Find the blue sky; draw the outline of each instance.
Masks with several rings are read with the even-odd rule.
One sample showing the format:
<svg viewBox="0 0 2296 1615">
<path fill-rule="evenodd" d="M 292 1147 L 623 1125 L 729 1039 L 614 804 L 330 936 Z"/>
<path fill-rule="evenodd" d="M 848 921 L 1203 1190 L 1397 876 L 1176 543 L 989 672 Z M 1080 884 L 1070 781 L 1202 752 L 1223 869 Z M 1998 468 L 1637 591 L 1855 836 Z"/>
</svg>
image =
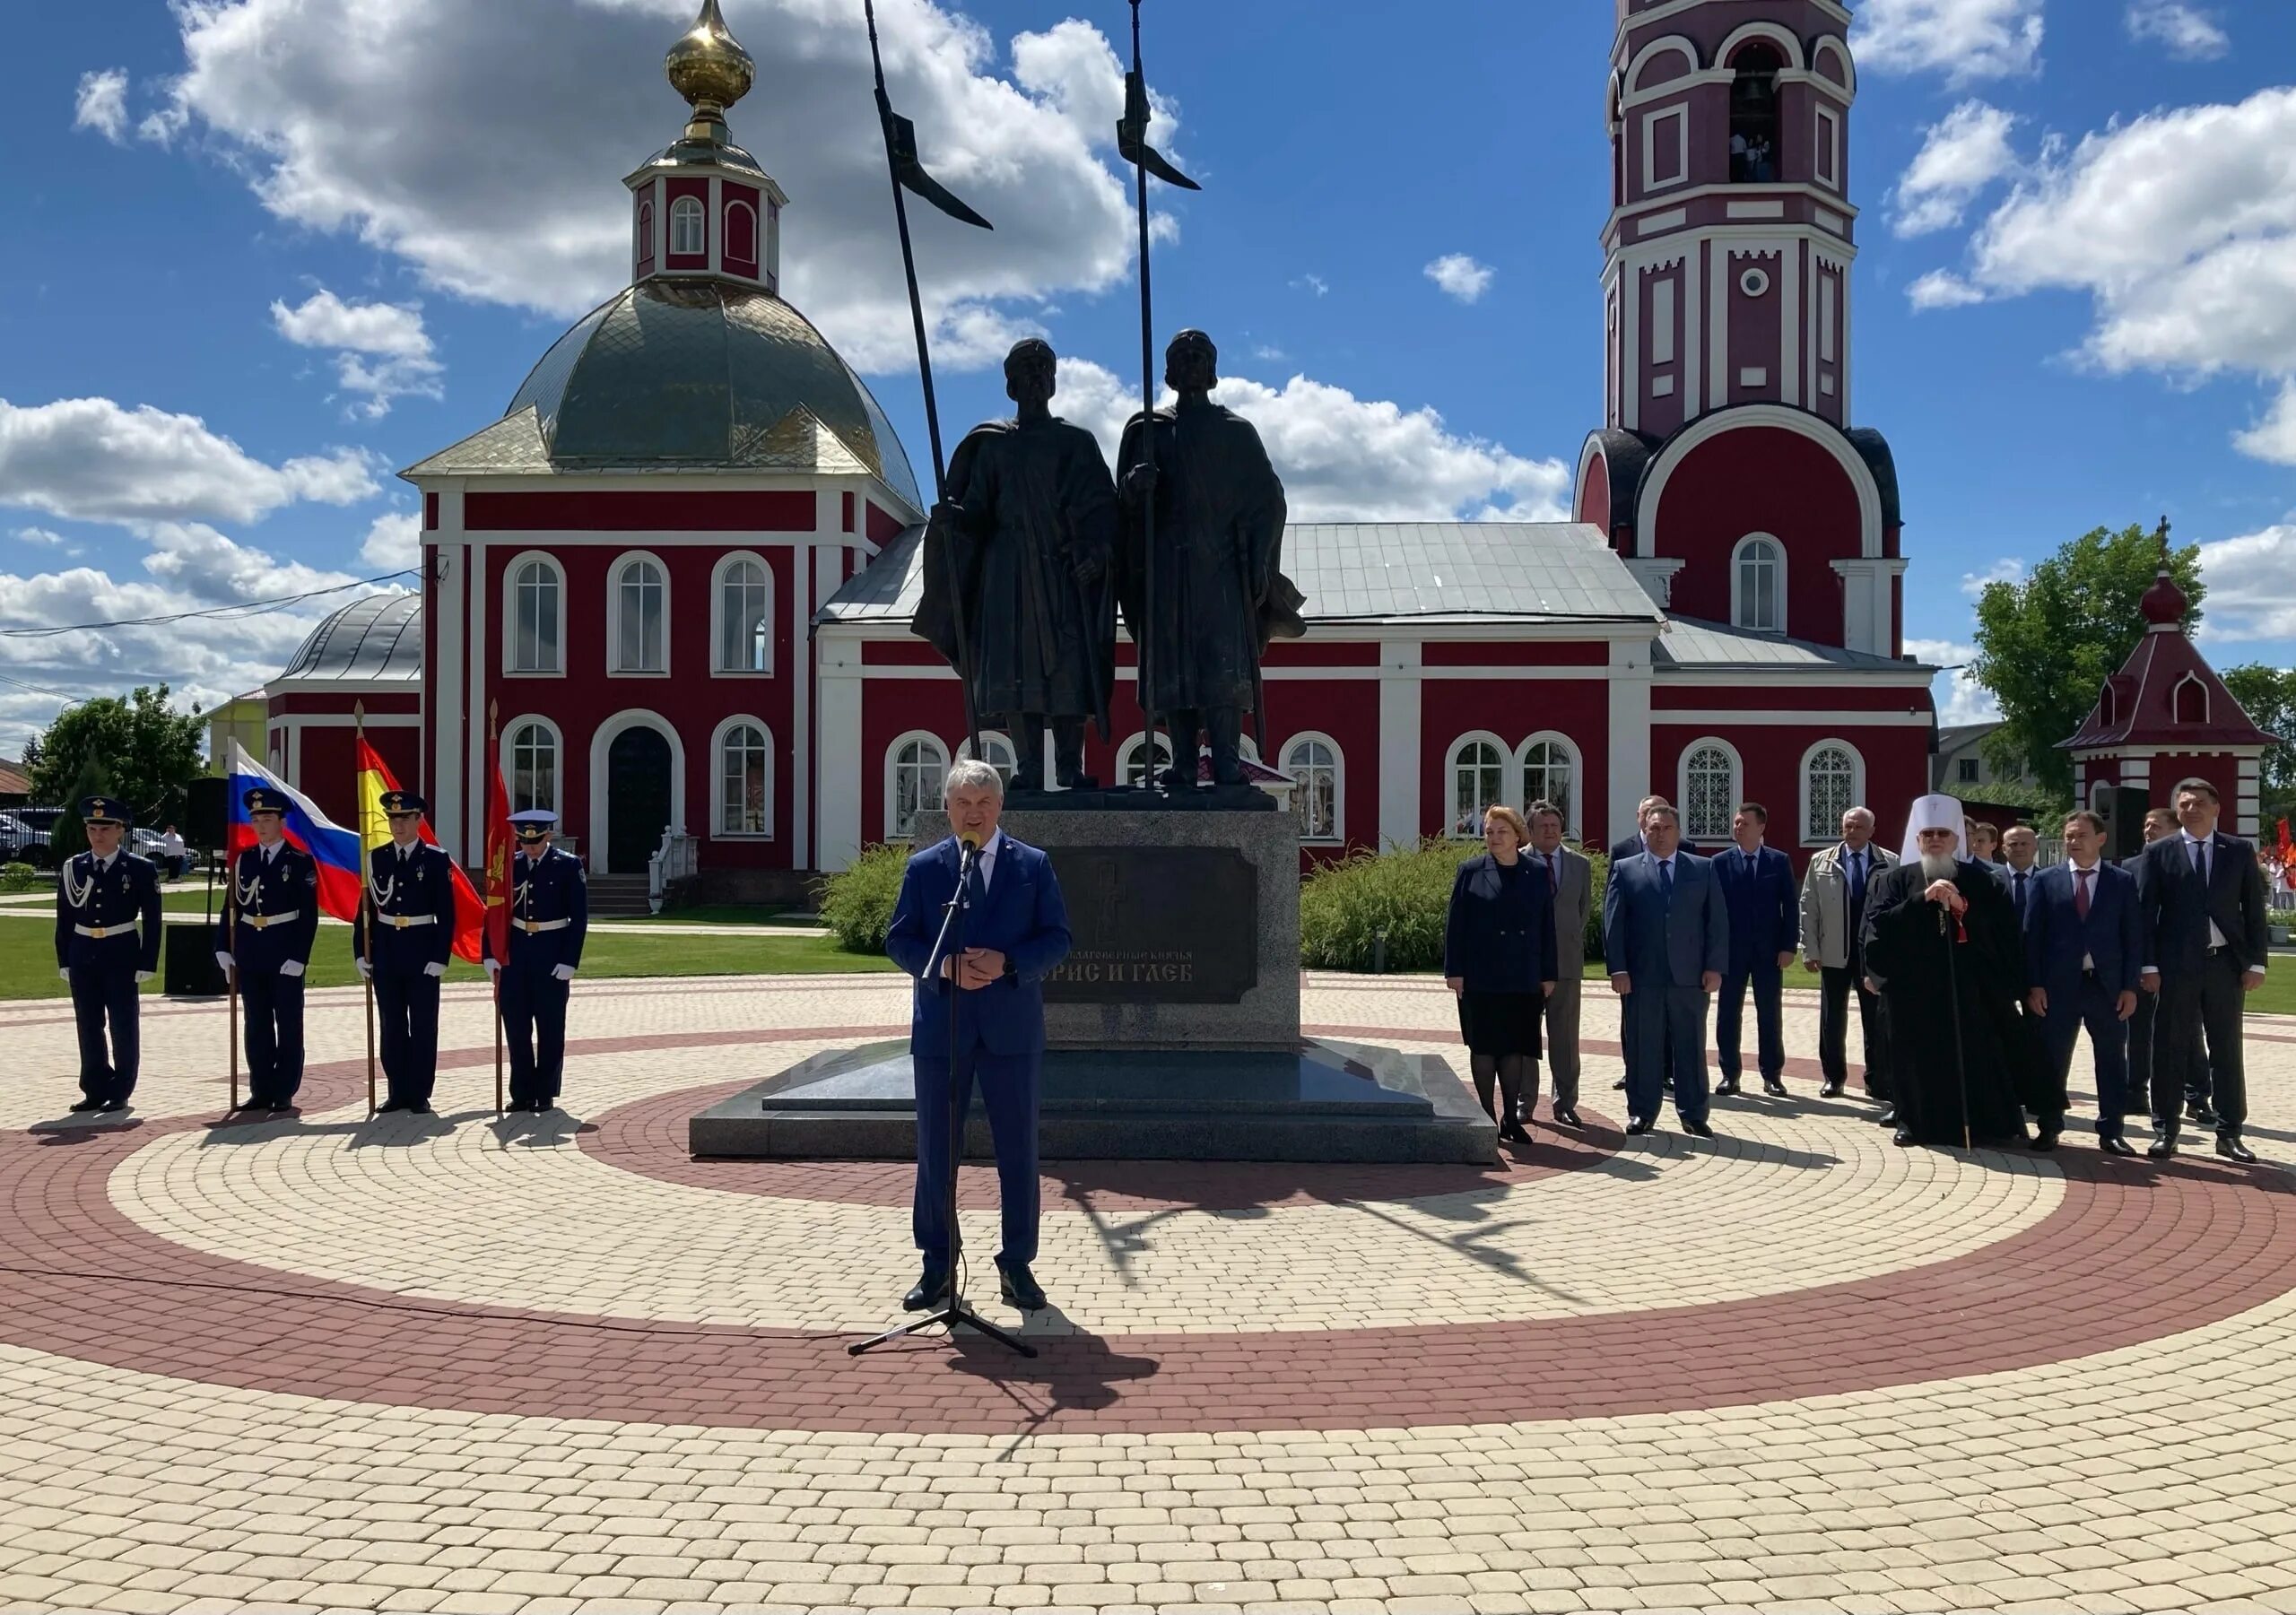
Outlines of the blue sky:
<svg viewBox="0 0 2296 1615">
<path fill-rule="evenodd" d="M 22 7 L 0 79 L 0 139 L 23 167 L 0 288 L 0 629 L 144 615 L 346 582 L 404 562 L 411 495 L 389 473 L 491 420 L 557 331 L 623 278 L 622 175 L 677 131 L 682 109 L 658 67 L 692 0 L 214 0 L 196 9 L 122 0 L 92 29 L 81 8 Z M 1904 485 L 1909 633 L 1933 656 L 1967 648 L 1970 579 L 2013 569 L 2092 525 L 2171 517 L 2179 538 L 2206 543 L 2219 662 L 2296 658 L 2296 402 L 2274 409 L 2296 365 L 2296 6 L 2257 0 L 1864 0 L 1850 175 L 1859 221 L 1854 414 L 1892 438 Z M 1260 418 L 1303 515 L 1550 514 L 1600 404 L 1596 237 L 1607 204 L 1601 102 L 1612 22 L 1609 1 L 1148 0 L 1150 75 L 1170 114 L 1158 133 L 1206 189 L 1166 207 L 1155 267 L 1159 336 L 1188 323 L 1214 334 L 1239 402 Z M 928 162 L 1000 225 L 993 240 L 930 220 L 919 229 L 941 332 L 943 416 L 952 430 L 1004 407 L 993 359 L 1021 331 L 1045 331 L 1065 355 L 1068 412 L 1106 429 L 1139 384 L 1129 227 L 1109 135 L 1126 8 L 1109 0 L 886 0 L 896 100 L 918 121 Z M 869 375 L 923 475 L 927 457 L 856 15 L 799 0 L 723 0 L 761 76 L 732 127 L 794 194 L 783 236 L 787 290 Z M 0 643 L 0 751 L 12 751 L 66 698 L 164 677 L 213 699 L 273 672 L 326 603 L 251 619 Z M 1473 265 L 1440 285 L 1429 265 L 1457 254 Z M 1975 692 L 1940 685 L 1956 716 L 1976 711 Z"/>
</svg>

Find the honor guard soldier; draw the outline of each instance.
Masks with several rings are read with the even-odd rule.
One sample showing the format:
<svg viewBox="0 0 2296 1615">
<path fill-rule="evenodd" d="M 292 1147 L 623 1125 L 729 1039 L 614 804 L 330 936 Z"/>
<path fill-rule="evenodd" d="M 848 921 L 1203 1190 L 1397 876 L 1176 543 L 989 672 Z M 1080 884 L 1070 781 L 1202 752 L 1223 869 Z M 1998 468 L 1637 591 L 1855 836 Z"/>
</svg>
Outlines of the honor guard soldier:
<svg viewBox="0 0 2296 1615">
<path fill-rule="evenodd" d="M 291 1109 L 304 1072 L 304 978 L 318 922 L 317 867 L 313 856 L 284 840 L 283 823 L 289 798 L 279 789 L 257 786 L 242 798 L 257 842 L 234 859 L 227 898 L 229 948 L 215 956 L 227 974 L 235 974 L 246 1016 L 244 1038 L 249 1077 L 248 1096 L 234 1109 L 246 1112 Z"/>
<path fill-rule="evenodd" d="M 443 849 L 422 840 L 419 833 L 426 803 L 414 792 L 388 791 L 379 798 L 393 839 L 369 855 L 368 894 L 354 931 L 354 960 L 361 975 L 370 977 L 381 1020 L 381 1057 L 388 1092 L 378 1111 L 429 1115 L 435 1083 L 440 985 L 453 946 L 455 904 L 450 861 Z"/>
<path fill-rule="evenodd" d="M 579 963 L 587 929 L 587 881 L 579 859 L 552 845 L 556 815 L 537 808 L 510 816 L 520 846 L 512 865 L 507 968 L 488 957 L 487 968 L 498 974 L 500 1010 L 507 1038 L 510 1069 L 509 1109 L 541 1114 L 553 1109 L 561 1090 L 570 986 Z"/>
<path fill-rule="evenodd" d="M 118 799 L 95 794 L 79 804 L 90 849 L 73 857 L 60 870 L 55 940 L 58 974 L 70 985 L 80 1048 L 82 1099 L 72 1111 L 116 1113 L 126 1109 L 137 1081 L 140 1054 L 138 988 L 157 972 L 161 935 L 161 899 L 157 869 L 150 861 L 121 849 L 133 817 Z"/>
</svg>

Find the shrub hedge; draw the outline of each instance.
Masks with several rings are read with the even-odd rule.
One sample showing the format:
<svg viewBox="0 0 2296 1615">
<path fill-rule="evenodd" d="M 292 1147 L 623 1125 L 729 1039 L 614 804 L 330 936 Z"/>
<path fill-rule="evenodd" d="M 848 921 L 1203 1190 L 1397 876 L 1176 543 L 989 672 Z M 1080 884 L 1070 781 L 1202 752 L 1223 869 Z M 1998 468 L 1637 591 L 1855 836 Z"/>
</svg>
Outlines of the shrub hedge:
<svg viewBox="0 0 2296 1615">
<path fill-rule="evenodd" d="M 822 921 L 847 952 L 882 954 L 911 847 L 906 843 L 871 845 L 846 869 L 825 877 L 818 889 L 818 910 Z"/>
<path fill-rule="evenodd" d="M 1307 968 L 1368 972 L 1373 966 L 1375 936 L 1385 931 L 1385 966 L 1389 972 L 1439 969 L 1449 895 L 1459 864 L 1483 851 L 1480 842 L 1429 838 L 1414 847 L 1358 853 L 1310 873 L 1301 888 L 1301 960 Z M 1600 906 L 1608 860 L 1592 855 L 1594 891 L 1587 946 L 1590 958 L 1600 955 Z"/>
<path fill-rule="evenodd" d="M 0 866 L 0 892 L 18 893 L 33 890 L 39 881 L 39 870 L 30 863 L 13 862 Z"/>
</svg>

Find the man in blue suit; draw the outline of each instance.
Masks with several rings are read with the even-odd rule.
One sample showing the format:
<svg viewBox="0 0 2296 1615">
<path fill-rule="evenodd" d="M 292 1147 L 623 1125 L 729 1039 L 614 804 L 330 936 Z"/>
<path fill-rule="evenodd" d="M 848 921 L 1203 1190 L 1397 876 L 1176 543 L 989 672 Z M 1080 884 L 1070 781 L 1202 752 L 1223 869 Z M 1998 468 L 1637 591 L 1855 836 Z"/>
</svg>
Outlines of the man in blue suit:
<svg viewBox="0 0 2296 1615">
<path fill-rule="evenodd" d="M 2077 1034 L 2085 1028 L 2092 1042 L 2099 1106 L 2097 1129 L 2100 1150 L 2116 1155 L 2135 1155 L 2123 1133 L 2128 1081 L 2128 1022 L 2136 1009 L 2144 936 L 2135 878 L 2128 871 L 2100 859 L 2104 831 L 2101 818 L 2084 809 L 2068 815 L 2062 829 L 2066 862 L 2040 873 L 2026 904 L 2022 922 L 2029 978 L 2029 1008 L 2040 1022 L 2046 1055 L 2045 1088 L 2039 1103 L 2037 1150 L 2051 1150 L 2063 1128 L 2067 1080 Z"/>
<path fill-rule="evenodd" d="M 557 814 L 548 809 L 530 809 L 509 816 L 519 847 L 510 863 L 506 964 L 494 959 L 490 935 L 483 963 L 497 984 L 510 1069 L 509 1110 L 544 1115 L 556 1108 L 561 1087 L 570 985 L 580 965 L 587 925 L 587 881 L 579 859 L 553 845 Z"/>
<path fill-rule="evenodd" d="M 1721 1075 L 1717 1095 L 1737 1095 L 1742 1073 L 1741 1022 L 1745 991 L 1751 982 L 1756 1012 L 1759 1065 L 1765 1094 L 1783 1098 L 1782 972 L 1793 962 L 1799 942 L 1799 895 L 1787 855 L 1763 845 L 1768 812 L 1760 803 L 1741 803 L 1732 822 L 1733 845 L 1709 861 L 1723 894 L 1728 926 L 1728 955 L 1716 1013 L 1716 1035 Z"/>
<path fill-rule="evenodd" d="M 378 1113 L 434 1114 L 430 1101 L 435 1089 L 441 984 L 452 951 L 456 916 L 451 861 L 444 849 L 421 838 L 425 801 L 413 792 L 395 789 L 379 796 L 392 838 L 368 855 L 368 892 L 352 929 L 354 965 L 362 977 L 371 980 L 380 1022 L 381 1061 L 387 1090 Z"/>
<path fill-rule="evenodd" d="M 1644 851 L 1613 864 L 1603 899 L 1605 952 L 1613 991 L 1622 997 L 1630 1135 L 1649 1133 L 1659 1110 L 1662 1080 L 1671 1064 L 1676 1112 L 1686 1133 L 1711 1139 L 1703 1062 L 1708 998 L 1719 985 L 1730 947 L 1726 907 L 1709 861 L 1679 851 L 1679 820 L 1673 807 L 1663 804 L 1652 808 L 1643 820 Z"/>
<path fill-rule="evenodd" d="M 58 973 L 69 985 L 78 1035 L 82 1099 L 70 1107 L 74 1112 L 115 1114 L 127 1109 L 140 1070 L 140 988 L 158 970 L 163 916 L 157 866 L 122 847 L 134 821 L 124 801 L 106 795 L 91 795 L 79 804 L 89 848 L 65 862 L 59 870 L 54 936 Z"/>
<path fill-rule="evenodd" d="M 1071 934 L 1058 884 L 1047 855 L 1001 832 L 1003 784 L 993 767 L 969 760 L 949 770 L 944 795 L 952 835 L 909 859 L 886 941 L 887 956 L 915 978 L 911 1043 L 918 1124 L 918 1170 L 913 1205 L 913 1231 L 923 1272 L 902 1303 L 910 1311 L 944 1306 L 951 1291 L 950 1194 L 956 1159 L 950 1110 L 964 1115 L 977 1078 L 993 1138 L 1000 1183 L 1003 1247 L 996 1258 L 1004 1300 L 1027 1310 L 1042 1308 L 1047 1300 L 1029 1268 L 1037 1252 L 1039 1211 L 1038 1142 L 1039 1066 L 1045 1043 L 1042 981 L 1071 949 Z M 978 848 L 964 883 L 962 950 L 945 953 L 938 946 L 946 907 L 958 894 L 964 847 Z"/>
<path fill-rule="evenodd" d="M 284 792 L 266 786 L 248 790 L 242 803 L 257 840 L 230 861 L 225 906 L 230 948 L 215 956 L 228 975 L 236 975 L 244 1012 L 248 1082 L 248 1096 L 234 1107 L 242 1113 L 291 1110 L 304 1073 L 304 976 L 316 939 L 318 918 L 317 865 L 309 854 L 283 840 L 284 815 L 291 803 Z"/>
</svg>

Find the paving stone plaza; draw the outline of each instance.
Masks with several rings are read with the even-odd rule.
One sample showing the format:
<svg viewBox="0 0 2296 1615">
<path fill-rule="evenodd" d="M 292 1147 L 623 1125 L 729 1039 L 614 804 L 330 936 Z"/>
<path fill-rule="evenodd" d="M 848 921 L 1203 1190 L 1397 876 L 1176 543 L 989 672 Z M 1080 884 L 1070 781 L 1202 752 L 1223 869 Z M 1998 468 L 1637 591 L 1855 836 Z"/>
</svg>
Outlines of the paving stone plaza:
<svg viewBox="0 0 2296 1615">
<path fill-rule="evenodd" d="M 1789 1098 L 1718 1101 L 1710 1145 L 1671 1129 L 1630 1141 L 1609 1113 L 1570 1142 L 1544 1124 L 1503 1168 L 1047 1164 L 1042 1277 L 1054 1309 L 1025 1319 L 994 1301 L 994 1175 L 969 1168 L 962 1186 L 977 1303 L 1037 1338 L 1036 1361 L 940 1341 L 856 1360 L 845 1343 L 892 1320 L 913 1270 L 905 1166 L 691 1161 L 683 1121 L 702 1102 L 831 1043 L 903 1027 L 905 982 L 862 977 L 585 984 L 576 999 L 564 1115 L 494 1119 L 486 999 L 448 991 L 439 1116 L 366 1120 L 361 999 L 315 992 L 301 1116 L 224 1125 L 221 1009 L 154 1003 L 133 1126 L 54 1125 L 74 1092 L 71 1015 L 57 1001 L 0 1009 L 11 1072 L 0 1138 L 10 1237 L 0 1273 L 0 1608 L 172 1611 L 290 1608 L 475 1611 L 746 1608 L 1286 1608 L 1326 1611 L 2296 1609 L 2296 1021 L 2253 1016 L 2248 1033 L 2259 1166 L 2109 1160 L 2076 1128 L 2056 1156 L 1893 1150 L 1864 1101 L 1816 1098 L 1814 997 L 1788 997 Z M 1309 977 L 1307 1029 L 1456 1054 L 1451 1002 L 1437 982 Z M 1612 1110 L 1617 1029 L 1605 994 L 1588 994 L 1587 1111 Z"/>
</svg>

